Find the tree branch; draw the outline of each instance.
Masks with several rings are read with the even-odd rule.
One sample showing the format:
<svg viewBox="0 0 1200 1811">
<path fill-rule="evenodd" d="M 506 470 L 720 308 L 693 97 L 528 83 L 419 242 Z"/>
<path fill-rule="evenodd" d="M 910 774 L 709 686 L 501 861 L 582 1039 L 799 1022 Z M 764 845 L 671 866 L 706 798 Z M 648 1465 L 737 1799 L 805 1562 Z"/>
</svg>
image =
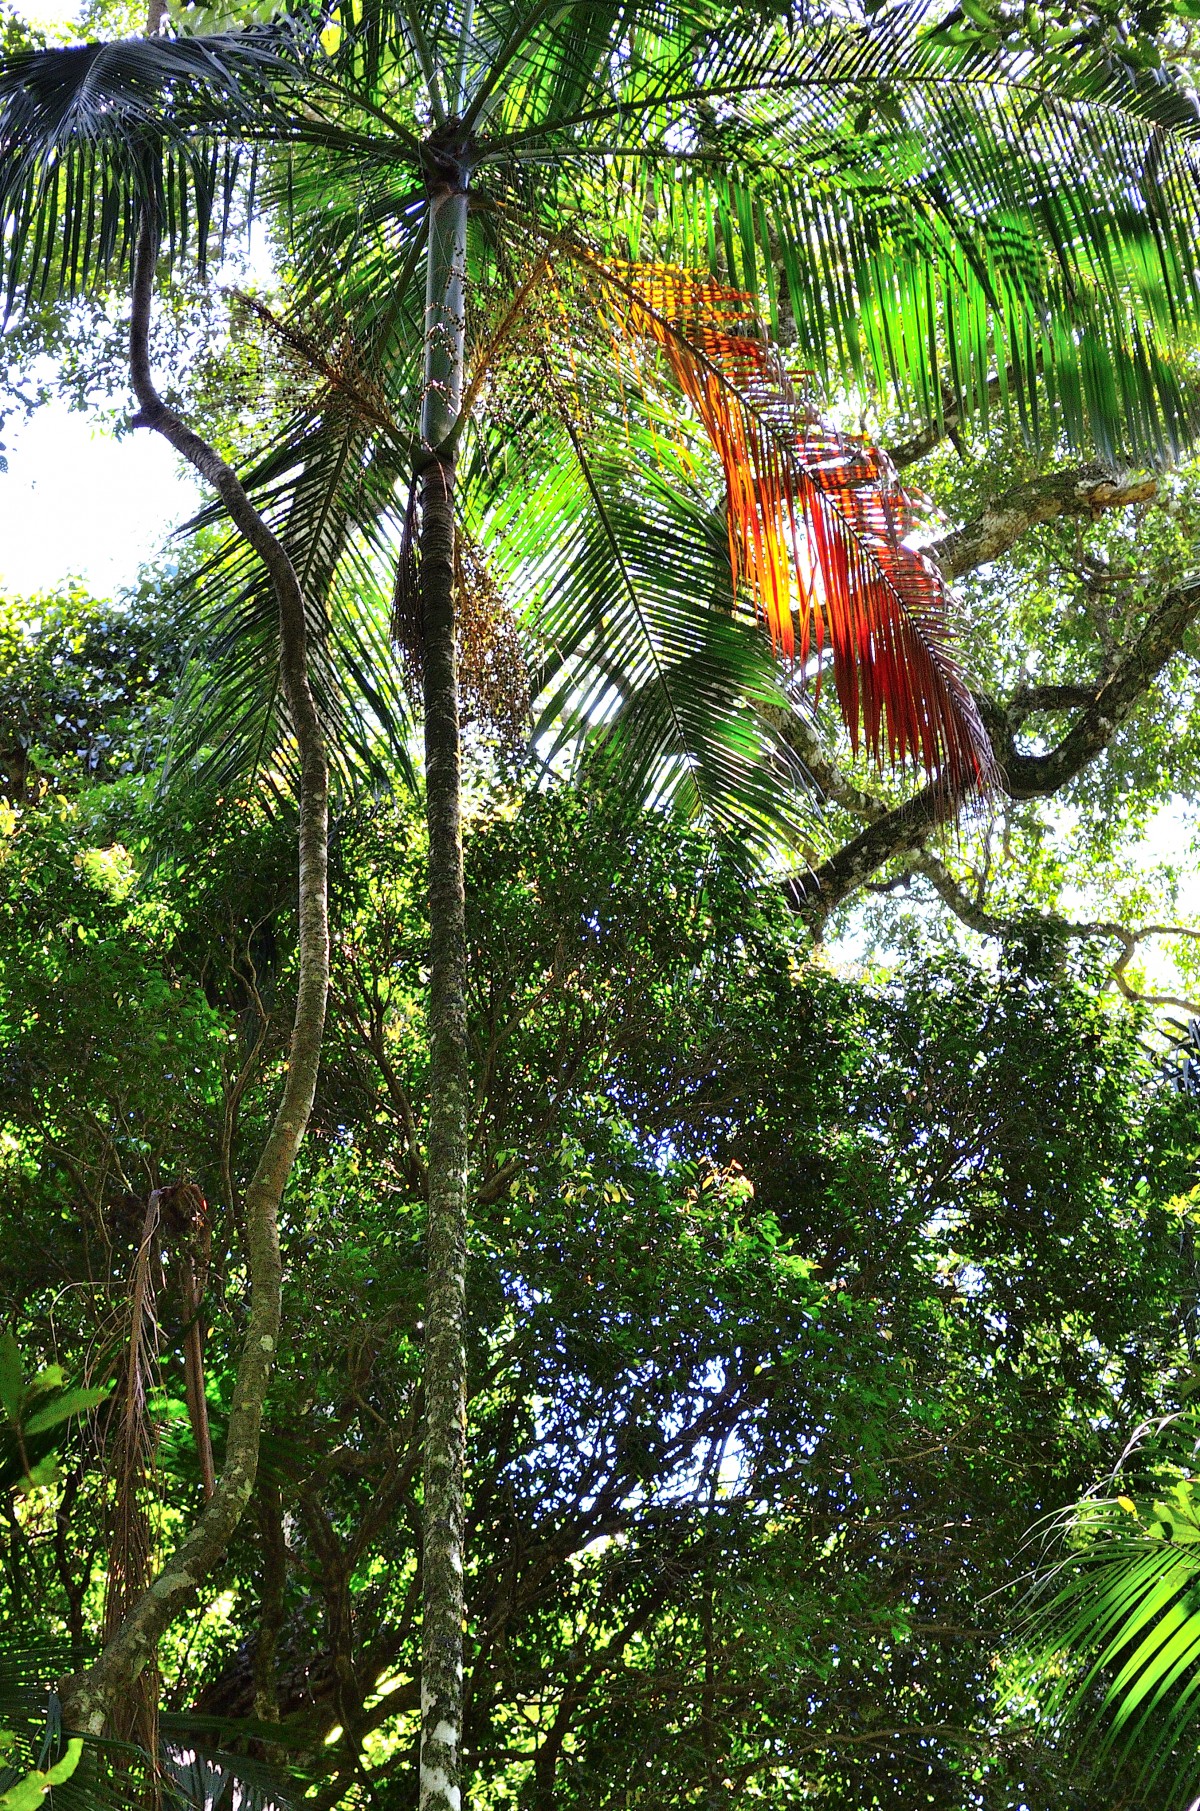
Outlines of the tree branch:
<svg viewBox="0 0 1200 1811">
<path fill-rule="evenodd" d="M 1072 921 L 1053 913 L 1007 920 L 987 911 L 965 891 L 943 862 L 927 852 L 916 857 L 908 872 L 924 876 L 953 915 L 979 934 L 1002 941 L 1019 937 L 1035 924 L 1066 940 L 1102 940 L 1118 942 L 1122 951 L 1109 970 L 1110 978 L 1124 997 L 1132 1003 L 1150 1006 L 1171 1006 L 1200 1017 L 1200 1003 L 1180 996 L 1140 992 L 1129 983 L 1126 971 L 1139 945 L 1148 939 L 1163 936 L 1200 938 L 1200 928 L 1175 924 L 1150 924 L 1139 927 L 1127 926 L 1111 920 Z"/>
<path fill-rule="evenodd" d="M 310 1116 L 324 1026 L 329 968 L 327 885 L 328 772 L 322 733 L 308 680 L 304 599 L 289 556 L 250 502 L 233 469 L 159 398 L 150 369 L 149 332 L 160 225 L 147 207 L 141 217 L 134 266 L 130 336 L 130 373 L 140 409 L 134 424 L 155 429 L 217 490 L 236 526 L 270 574 L 279 610 L 281 680 L 300 759 L 298 936 L 300 972 L 283 1094 L 244 1200 L 250 1301 L 227 1430 L 225 1460 L 213 1493 L 194 1526 L 149 1587 L 138 1597 L 92 1667 L 63 1683 L 64 1714 L 69 1726 L 96 1735 L 153 1655 L 169 1623 L 192 1601 L 200 1581 L 223 1555 L 254 1491 L 264 1402 L 274 1366 L 280 1320 L 282 1277 L 277 1221 L 279 1205 Z"/>
<path fill-rule="evenodd" d="M 1002 556 L 1028 529 L 1059 517 L 1087 517 L 1151 500 L 1158 490 L 1155 478 L 1116 474 L 1100 466 L 1090 465 L 1039 476 L 1010 488 L 986 506 L 978 516 L 925 550 L 936 560 L 950 582 Z"/>
<path fill-rule="evenodd" d="M 1045 687 L 1049 700 L 1030 687 L 1014 695 L 1012 714 L 987 694 L 974 695 L 995 753 L 1002 790 L 1015 801 L 1052 796 L 1087 767 L 1106 748 L 1182 644 L 1183 638 L 1200 612 L 1200 577 L 1192 577 L 1170 591 L 1158 609 L 1109 667 L 1108 675 L 1090 691 Z M 920 851 L 928 834 L 957 815 L 962 799 L 943 783 L 927 785 L 898 807 L 879 813 L 863 831 L 817 869 L 788 883 L 787 895 L 797 911 L 823 915 L 849 897 L 889 860 Z M 1016 748 L 1013 723 L 1036 709 L 1060 709 L 1082 697 L 1088 701 L 1065 735 L 1047 754 L 1029 755 Z"/>
<path fill-rule="evenodd" d="M 962 419 L 951 386 L 942 386 L 942 424 L 927 424 L 906 441 L 888 449 L 888 456 L 895 467 L 900 470 L 922 459 L 947 437 L 954 439 Z M 990 401 L 998 400 L 1001 390 L 999 375 L 994 375 L 988 380 L 987 393 Z"/>
</svg>

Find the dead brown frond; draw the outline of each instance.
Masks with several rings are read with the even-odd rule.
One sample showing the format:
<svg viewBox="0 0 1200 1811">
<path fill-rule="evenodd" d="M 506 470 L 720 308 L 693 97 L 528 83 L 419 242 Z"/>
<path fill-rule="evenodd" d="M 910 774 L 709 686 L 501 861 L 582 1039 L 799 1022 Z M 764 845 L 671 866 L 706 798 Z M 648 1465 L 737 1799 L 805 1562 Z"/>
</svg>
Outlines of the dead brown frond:
<svg viewBox="0 0 1200 1811">
<path fill-rule="evenodd" d="M 158 1379 L 160 1344 L 159 1299 L 163 1286 L 160 1238 L 162 1193 L 156 1189 L 149 1196 L 128 1287 L 128 1321 L 115 1406 L 116 1426 L 110 1461 L 111 1521 L 103 1621 L 103 1641 L 111 1640 L 150 1580 L 153 1540 L 149 1506 L 153 1485 L 157 1447 L 157 1432 L 150 1401 Z M 113 1733 L 126 1742 L 138 1743 L 151 1758 L 151 1797 L 156 1806 L 159 1798 L 157 1779 L 159 1676 L 153 1659 L 144 1668 L 115 1715 Z"/>
</svg>

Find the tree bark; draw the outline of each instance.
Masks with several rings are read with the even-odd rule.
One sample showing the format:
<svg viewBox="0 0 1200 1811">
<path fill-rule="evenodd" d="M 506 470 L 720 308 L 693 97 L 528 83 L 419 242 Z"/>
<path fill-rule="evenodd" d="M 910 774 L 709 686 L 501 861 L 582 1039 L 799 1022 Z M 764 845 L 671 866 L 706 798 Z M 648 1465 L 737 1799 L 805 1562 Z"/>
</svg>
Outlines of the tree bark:
<svg viewBox="0 0 1200 1811">
<path fill-rule="evenodd" d="M 465 992 L 467 968 L 460 790 L 461 748 L 454 609 L 454 464 L 446 444 L 459 419 L 463 382 L 467 197 L 464 171 L 431 185 L 422 438 L 430 460 L 420 478 L 420 592 L 424 648 L 424 697 L 430 924 L 428 1202 L 422 1577 L 420 1811 L 459 1811 L 463 1688 L 464 1559 L 464 1473 L 466 1430 L 465 1263 L 467 1228 L 468 1062 Z"/>
<path fill-rule="evenodd" d="M 254 1491 L 264 1404 L 274 1366 L 281 1311 L 282 1274 L 277 1221 L 279 1206 L 311 1113 L 323 1034 L 329 967 L 327 888 L 328 774 L 322 733 L 308 681 L 303 595 L 288 555 L 249 500 L 234 471 L 159 398 L 149 362 L 149 327 L 159 236 L 157 221 L 144 212 L 135 257 L 130 344 L 131 376 L 140 411 L 133 423 L 159 432 L 220 494 L 237 528 L 261 558 L 272 580 L 279 611 L 281 681 L 300 760 L 298 928 L 299 978 L 283 1095 L 244 1200 L 250 1301 L 228 1426 L 223 1469 L 194 1527 L 139 1598 L 91 1667 L 63 1684 L 64 1716 L 70 1728 L 100 1734 L 114 1707 L 153 1658 L 166 1627 L 192 1600 L 200 1582 L 223 1555 Z"/>
<path fill-rule="evenodd" d="M 1088 517 L 1152 500 L 1158 488 L 1154 477 L 1117 474 L 1102 467 L 1094 466 L 1061 470 L 1017 484 L 989 503 L 975 518 L 925 550 L 937 560 L 946 578 L 952 581 L 1004 555 L 1030 528 L 1060 517 Z"/>
<path fill-rule="evenodd" d="M 1182 645 L 1185 636 L 1200 615 L 1200 579 L 1192 577 L 1170 591 L 1156 611 L 1122 649 L 1095 687 L 1022 688 L 1007 711 L 993 698 L 977 692 L 976 702 L 992 743 L 1004 794 L 1017 801 L 1048 797 L 1062 789 L 1106 749 Z M 826 914 L 865 884 L 888 860 L 920 850 L 931 833 L 954 818 L 961 802 L 952 789 L 936 784 L 926 786 L 894 809 L 859 813 L 875 820 L 814 871 L 787 882 L 785 893 L 793 907 L 803 913 Z M 1044 754 L 1028 754 L 1015 747 L 1014 726 L 1037 708 L 1054 710 L 1081 705 L 1080 713 L 1059 741 Z"/>
<path fill-rule="evenodd" d="M 258 1720 L 277 1723 L 281 1720 L 276 1672 L 279 1637 L 284 1626 L 287 1577 L 287 1549 L 283 1526 L 283 1505 L 278 1482 L 268 1477 L 258 1480 L 258 1497 L 261 1568 L 259 1587 L 260 1609 L 253 1663 L 253 1714 Z"/>
</svg>

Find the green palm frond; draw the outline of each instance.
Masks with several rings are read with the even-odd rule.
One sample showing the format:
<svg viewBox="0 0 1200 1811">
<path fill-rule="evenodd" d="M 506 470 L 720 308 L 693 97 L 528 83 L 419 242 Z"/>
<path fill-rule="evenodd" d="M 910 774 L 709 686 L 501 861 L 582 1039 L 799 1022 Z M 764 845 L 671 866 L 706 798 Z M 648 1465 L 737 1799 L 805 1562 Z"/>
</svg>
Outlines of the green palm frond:
<svg viewBox="0 0 1200 1811">
<path fill-rule="evenodd" d="M 986 418 L 999 383 L 1000 405 L 1033 435 L 1162 459 L 1194 439 L 1200 420 L 1185 357 L 1200 325 L 1200 273 L 1195 226 L 1198 122 L 1193 101 L 1167 82 L 1134 82 L 1093 53 L 1069 63 L 967 53 L 939 32 L 928 7 L 892 8 L 865 22 L 817 9 L 788 26 L 706 0 L 675 6 L 588 2 L 551 11 L 536 5 L 491 8 L 465 35 L 466 115 L 478 132 L 476 187 L 488 206 L 508 209 L 510 235 L 586 220 L 601 250 L 639 259 L 708 265 L 721 279 L 763 294 L 777 326 L 786 311 L 808 361 L 826 382 L 878 388 L 895 405 L 936 420 L 949 397 L 958 416 Z M 458 7 L 420 8 L 420 34 L 452 65 L 465 23 Z M 358 32 L 386 36 L 386 19 L 369 0 L 355 9 Z M 352 65 L 360 50 L 351 29 L 343 53 Z M 364 149 L 356 182 L 379 159 Z M 379 94 L 388 93 L 389 67 L 378 66 Z"/>
<path fill-rule="evenodd" d="M 579 0 L 567 7 L 388 6 L 365 0 L 338 13 L 346 28 L 338 55 L 310 65 L 305 109 L 286 104 L 300 77 L 299 46 L 285 35 L 249 33 L 148 44 L 138 40 L 20 57 L 0 75 L 0 220 L 7 224 L 7 280 L 79 283 L 120 254 L 139 184 L 153 187 L 179 244 L 229 208 L 241 145 L 308 146 L 323 210 L 342 219 L 342 246 L 373 238 L 375 275 L 383 278 L 392 224 L 419 208 L 419 97 L 460 79 L 477 142 L 480 199 L 528 214 L 550 230 L 585 216 L 628 256 L 708 262 L 725 280 L 764 293 L 775 315 L 787 308 L 811 364 L 831 381 L 873 384 L 930 420 L 950 396 L 957 414 L 986 416 L 998 378 L 1002 403 L 1036 432 L 1160 457 L 1192 438 L 1198 424 L 1179 350 L 1194 338 L 1200 312 L 1195 200 L 1197 120 L 1192 102 L 1169 84 L 1128 82 L 1095 55 L 1069 65 L 965 53 L 919 7 L 892 9 L 864 23 L 816 10 L 790 27 L 707 0 Z M 308 255 L 314 213 L 302 206 L 301 257 Z M 335 239 L 320 235 L 327 268 Z"/>
<path fill-rule="evenodd" d="M 10 305 L 21 288 L 74 293 L 128 261 L 140 209 L 150 202 L 163 225 L 167 255 L 190 254 L 203 266 L 210 247 L 227 229 L 243 168 L 242 145 L 287 136 L 286 97 L 300 73 L 290 40 L 281 32 L 243 32 L 205 39 L 131 39 L 19 54 L 0 66 L 0 281 Z"/>
<path fill-rule="evenodd" d="M 425 188 L 419 142 L 434 120 L 461 114 L 472 133 L 471 295 L 514 293 L 514 247 L 580 231 L 598 251 L 706 266 L 763 298 L 775 325 L 798 339 L 795 362 L 933 421 L 945 408 L 984 420 L 995 398 L 1034 435 L 1161 459 L 1200 428 L 1189 358 L 1200 324 L 1195 111 L 1173 88 L 1119 81 L 1109 65 L 967 54 L 922 6 L 885 9 L 868 20 L 816 7 L 790 21 L 711 0 L 574 0 L 568 5 L 356 0 L 337 10 L 341 44 L 327 57 L 302 30 L 97 46 L 18 59 L 0 73 L 0 214 L 7 284 L 81 285 L 123 258 L 137 206 L 153 201 L 173 250 L 199 252 L 237 201 L 245 153 L 262 160 L 259 191 L 291 228 L 294 289 L 328 319 L 339 307 L 365 337 L 377 417 L 351 425 L 332 390 L 251 474 L 252 487 L 296 558 L 310 592 L 318 690 L 349 767 L 396 755 L 407 735 L 377 609 L 416 448 L 405 432 L 419 414 Z M 725 810 L 752 757 L 768 761 L 748 812 L 763 825 L 775 814 L 780 755 L 754 703 L 769 680 L 754 638 L 718 603 L 689 642 L 666 589 L 667 555 L 681 573 L 686 489 L 611 488 L 612 450 L 579 444 L 554 466 L 571 499 L 570 576 L 544 577 L 539 635 L 563 634 L 560 681 L 546 708 L 619 746 L 640 783 Z M 275 700 L 272 614 L 248 560 L 232 547 L 208 568 L 196 594 L 212 700 L 242 698 L 241 722 L 222 705 L 183 747 L 195 758 L 202 744 L 223 771 L 287 743 Z M 722 730 L 710 749 L 672 694 L 709 698 Z M 599 587 L 588 617 L 576 572 Z M 632 498 L 649 513 L 638 540 Z"/>
<path fill-rule="evenodd" d="M 1062 1730 L 1107 1780 L 1117 1775 L 1143 1803 L 1184 1811 L 1200 1786 L 1200 1498 L 1194 1492 L 1198 1431 L 1194 1416 L 1179 1416 L 1148 1430 L 1109 1485 L 1131 1494 L 1089 1496 L 1051 1519 L 1045 1564 L 1035 1571 L 1018 1615 L 1015 1645 L 1008 1663 L 1007 1699 L 1010 1707 L 1033 1707 L 1040 1722 Z"/>
<path fill-rule="evenodd" d="M 347 787 L 413 779 L 409 755 L 410 711 L 388 630 L 393 574 L 409 477 L 419 444 L 401 425 L 414 418 L 419 389 L 422 278 L 410 246 L 391 277 L 384 306 L 360 309 L 350 281 L 337 294 L 310 287 L 305 321 L 277 318 L 257 304 L 283 348 L 298 362 L 307 398 L 244 478 L 247 490 L 290 553 L 309 612 L 311 683 L 326 726 L 333 769 Z M 221 785 L 253 768 L 288 760 L 289 736 L 278 685 L 278 629 L 274 594 L 260 562 L 239 536 L 231 535 L 182 589 L 181 600 L 193 630 L 189 665 L 174 714 L 170 761 L 190 764 L 193 780 Z M 201 511 L 190 529 L 211 529 L 224 519 L 218 504 Z"/>
<path fill-rule="evenodd" d="M 631 797 L 739 832 L 750 847 L 777 848 L 814 833 L 814 788 L 777 726 L 793 710 L 764 632 L 734 608 L 723 512 L 699 491 L 682 458 L 632 424 L 618 437 L 585 439 L 566 421 L 542 440 L 537 471 L 529 470 L 517 498 L 503 476 L 481 473 L 467 492 L 473 523 L 534 647 L 545 655 L 537 671 L 534 744 L 548 762 L 570 749 L 574 758 L 615 774 Z"/>
<path fill-rule="evenodd" d="M 160 1790 L 162 1811 L 213 1811 L 213 1807 L 240 1804 L 247 1811 L 298 1811 L 312 1779 L 296 1769 L 230 1751 L 228 1742 L 268 1737 L 277 1747 L 286 1735 L 278 1726 L 163 1712 L 160 1721 Z M 68 1735 L 54 1682 L 80 1667 L 85 1657 L 65 1642 L 21 1631 L 19 1637 L 0 1634 L 0 1729 L 16 1737 L 7 1767 L 0 1767 L 0 1794 L 33 1766 L 44 1770 L 62 1753 Z M 45 1800 L 59 1811 L 140 1811 L 149 1800 L 150 1772 L 147 1754 L 132 1744 L 87 1736 L 76 1770 Z"/>
<path fill-rule="evenodd" d="M 413 778 L 409 756 L 410 713 L 388 637 L 389 578 L 380 576 L 379 561 L 387 557 L 386 529 L 397 508 L 398 462 L 372 443 L 360 420 L 305 415 L 247 478 L 247 486 L 286 544 L 304 589 L 310 634 L 310 681 L 327 730 L 333 763 L 345 786 Z M 261 767 L 289 767 L 291 741 L 278 678 L 278 622 L 275 595 L 256 558 L 243 542 L 231 537 L 183 588 L 179 604 L 191 626 L 190 656 L 173 715 L 167 778 L 186 765 L 191 783 L 218 787 Z M 214 509 L 197 518 L 200 526 L 219 518 Z"/>
<path fill-rule="evenodd" d="M 655 112 L 639 113 L 636 101 L 568 120 L 526 124 L 489 150 L 517 205 L 540 209 L 548 225 L 572 213 L 611 223 L 610 240 L 633 257 L 701 263 L 790 313 L 804 357 L 828 381 L 878 388 L 896 404 L 935 420 L 948 394 L 960 415 L 986 417 L 995 376 L 1002 402 L 1034 434 L 1162 457 L 1193 438 L 1198 424 L 1179 356 L 1197 329 L 1196 119 L 1175 93 L 1162 90 L 1158 116 L 1140 91 L 1117 92 L 1106 69 L 1018 73 L 1001 62 L 985 67 L 894 23 L 853 32 L 824 23 L 772 57 L 757 49 L 735 79 L 729 33 L 722 28 L 717 67 L 693 70 L 686 103 L 663 96 Z"/>
<path fill-rule="evenodd" d="M 166 1791 L 164 1811 L 208 1811 L 237 1806 L 239 1811 L 299 1811 L 312 1782 L 307 1776 L 251 1756 L 233 1753 L 213 1744 L 212 1737 L 198 1732 L 196 1723 L 185 1715 L 162 1718 L 161 1760 Z M 257 1726 L 277 1747 L 280 1734 L 278 1727 Z"/>
</svg>

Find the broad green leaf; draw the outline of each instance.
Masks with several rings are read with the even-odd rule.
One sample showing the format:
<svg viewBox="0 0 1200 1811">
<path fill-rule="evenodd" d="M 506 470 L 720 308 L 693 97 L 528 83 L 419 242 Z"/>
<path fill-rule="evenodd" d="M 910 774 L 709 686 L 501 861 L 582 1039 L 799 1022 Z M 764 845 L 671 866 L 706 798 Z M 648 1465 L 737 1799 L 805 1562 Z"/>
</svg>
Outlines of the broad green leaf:
<svg viewBox="0 0 1200 1811">
<path fill-rule="evenodd" d="M 64 1783 L 74 1774 L 82 1753 L 82 1738 L 71 1738 L 61 1759 L 46 1771 L 34 1771 L 0 1796 L 0 1811 L 35 1811 L 53 1787 Z"/>
<path fill-rule="evenodd" d="M 74 1416 L 85 1414 L 103 1400 L 107 1393 L 105 1386 L 88 1389 L 73 1389 L 67 1391 L 53 1402 L 34 1412 L 24 1423 L 24 1433 L 28 1436 L 39 1434 Z"/>
<path fill-rule="evenodd" d="M 65 1374 L 61 1365 L 53 1364 L 43 1368 L 28 1385 L 26 1392 L 26 1399 L 63 1387 L 65 1383 Z"/>
<path fill-rule="evenodd" d="M 17 1427 L 20 1423 L 21 1409 L 25 1388 L 23 1365 L 15 1338 L 10 1331 L 6 1330 L 0 1333 L 0 1402 L 10 1423 Z"/>
</svg>

